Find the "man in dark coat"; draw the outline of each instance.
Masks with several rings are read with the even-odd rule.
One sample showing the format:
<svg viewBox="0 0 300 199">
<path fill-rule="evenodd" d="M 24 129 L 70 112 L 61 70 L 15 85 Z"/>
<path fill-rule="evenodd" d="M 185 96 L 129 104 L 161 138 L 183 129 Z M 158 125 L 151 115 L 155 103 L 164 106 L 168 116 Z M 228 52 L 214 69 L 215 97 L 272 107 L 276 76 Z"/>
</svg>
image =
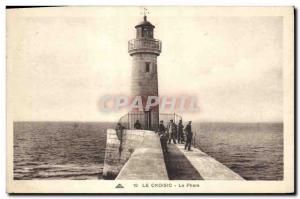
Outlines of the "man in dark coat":
<svg viewBox="0 0 300 199">
<path fill-rule="evenodd" d="M 163 123 L 163 120 L 161 120 L 159 126 L 158 131 L 159 135 L 160 135 L 166 131 L 166 129 Z"/>
<path fill-rule="evenodd" d="M 179 143 L 183 144 L 184 139 L 183 130 L 184 127 L 182 123 L 182 120 L 179 120 L 177 131 L 177 137 L 178 143 Z"/>
<path fill-rule="evenodd" d="M 120 124 L 122 123 L 117 123 L 116 127 L 115 128 L 118 139 L 120 141 L 119 150 L 119 155 L 120 155 L 122 150 L 123 150 L 122 146 L 123 138 L 123 132 L 125 128 L 125 127 Z"/>
<path fill-rule="evenodd" d="M 193 135 L 191 125 L 192 122 L 190 120 L 189 122 L 186 126 L 185 128 L 186 138 L 187 138 L 185 146 L 185 151 L 187 148 L 190 152 L 191 150 L 191 146 Z"/>
<path fill-rule="evenodd" d="M 175 123 L 174 124 L 173 120 L 170 120 L 169 124 L 167 125 L 167 129 L 169 137 L 169 142 L 168 142 L 170 145 L 171 141 L 172 139 L 173 141 L 173 143 L 176 144 L 176 140 L 175 137 L 177 134 L 177 127 Z"/>
<path fill-rule="evenodd" d="M 167 134 L 166 129 L 163 123 L 163 120 L 161 120 L 159 126 L 158 131 L 159 137 L 160 135 L 161 145 L 164 152 L 168 152 L 167 142 L 168 140 L 168 132 Z"/>
<path fill-rule="evenodd" d="M 123 132 L 123 130 L 126 128 L 122 126 L 121 123 L 117 123 L 116 127 L 115 128 L 117 136 L 119 140 L 122 140 Z"/>
</svg>

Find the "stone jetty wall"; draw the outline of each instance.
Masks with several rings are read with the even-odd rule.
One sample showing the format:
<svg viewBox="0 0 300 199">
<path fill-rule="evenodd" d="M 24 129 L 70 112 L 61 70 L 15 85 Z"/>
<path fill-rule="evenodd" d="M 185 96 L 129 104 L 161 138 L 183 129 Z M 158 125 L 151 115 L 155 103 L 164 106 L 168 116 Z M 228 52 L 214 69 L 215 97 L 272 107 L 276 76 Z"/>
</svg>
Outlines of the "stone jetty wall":
<svg viewBox="0 0 300 199">
<path fill-rule="evenodd" d="M 115 179 L 119 173 L 122 168 L 128 160 L 133 153 L 135 152 L 136 148 L 140 147 L 143 142 L 146 135 L 158 136 L 152 131 L 142 130 L 123 130 L 122 138 L 118 137 L 115 129 L 107 129 L 107 138 L 105 156 L 103 174 L 104 179 Z"/>
</svg>

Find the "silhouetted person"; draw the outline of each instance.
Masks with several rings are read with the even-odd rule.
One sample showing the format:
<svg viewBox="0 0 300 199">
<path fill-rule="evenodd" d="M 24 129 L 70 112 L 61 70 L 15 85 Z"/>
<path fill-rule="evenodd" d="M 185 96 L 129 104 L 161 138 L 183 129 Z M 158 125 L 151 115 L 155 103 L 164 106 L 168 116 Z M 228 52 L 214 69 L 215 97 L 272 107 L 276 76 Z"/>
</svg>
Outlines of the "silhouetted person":
<svg viewBox="0 0 300 199">
<path fill-rule="evenodd" d="M 184 138 L 183 129 L 184 127 L 182 123 L 182 120 L 179 120 L 177 131 L 177 139 L 178 143 L 179 143 L 183 144 Z"/>
<path fill-rule="evenodd" d="M 162 149 L 164 152 L 168 152 L 167 141 L 168 143 L 168 132 L 167 134 L 166 129 L 164 125 L 162 120 L 161 119 L 158 130 L 158 135 L 159 133 L 161 143 Z"/>
<path fill-rule="evenodd" d="M 172 139 L 173 141 L 173 143 L 176 144 L 176 140 L 175 137 L 177 134 L 177 129 L 176 124 L 172 121 L 174 120 L 170 120 L 169 125 L 168 123 L 167 129 L 169 137 L 169 143 L 170 145 Z"/>
<path fill-rule="evenodd" d="M 186 138 L 187 138 L 185 146 L 185 151 L 187 148 L 190 152 L 191 150 L 191 146 L 193 135 L 191 125 L 192 122 L 190 120 L 189 122 L 186 126 L 185 128 Z"/>
<path fill-rule="evenodd" d="M 139 121 L 140 120 L 136 120 L 135 125 L 134 123 L 134 128 L 137 129 L 141 129 L 141 125 Z"/>
<path fill-rule="evenodd" d="M 123 134 L 123 130 L 126 128 L 122 126 L 121 123 L 117 123 L 116 127 L 115 128 L 117 136 L 120 141 L 119 152 L 119 154 L 120 156 L 122 149 L 123 151 L 122 147 L 122 143 L 123 139 L 122 141 Z"/>
<path fill-rule="evenodd" d="M 115 128 L 117 136 L 119 140 L 122 140 L 123 130 L 126 128 L 122 126 L 121 123 L 117 123 L 116 127 Z"/>
<path fill-rule="evenodd" d="M 168 148 L 167 144 L 169 137 L 168 139 L 168 134 L 166 131 L 160 135 L 160 139 L 162 144 L 162 148 L 163 152 L 168 152 Z"/>
<path fill-rule="evenodd" d="M 159 135 L 165 132 L 166 130 L 166 129 L 163 123 L 163 120 L 161 120 L 158 128 L 158 133 Z"/>
</svg>

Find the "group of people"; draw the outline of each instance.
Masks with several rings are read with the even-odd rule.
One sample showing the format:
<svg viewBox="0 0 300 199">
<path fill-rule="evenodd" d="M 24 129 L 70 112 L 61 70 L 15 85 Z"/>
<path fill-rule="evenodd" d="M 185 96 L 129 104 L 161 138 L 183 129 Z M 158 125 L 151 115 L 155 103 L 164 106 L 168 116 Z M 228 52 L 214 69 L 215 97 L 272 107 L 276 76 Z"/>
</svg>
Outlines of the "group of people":
<svg viewBox="0 0 300 199">
<path fill-rule="evenodd" d="M 184 129 L 184 127 L 182 120 L 179 120 L 179 122 L 177 126 L 174 122 L 172 118 L 169 123 L 168 123 L 166 128 L 164 125 L 163 120 L 161 120 L 158 128 L 157 131 L 160 137 L 162 147 L 164 152 L 168 152 L 168 144 L 172 144 L 171 143 L 172 140 L 174 144 L 180 143 L 178 144 L 184 144 L 185 141 L 185 150 L 191 151 L 191 147 L 193 135 L 191 126 L 192 122 L 190 120 Z M 124 128 L 120 123 L 118 123 L 116 129 L 119 140 L 122 140 L 122 132 Z M 134 124 L 134 129 L 140 129 L 142 128 L 141 124 L 138 119 Z"/>
<path fill-rule="evenodd" d="M 191 125 L 192 122 L 190 120 L 184 129 L 184 127 L 182 123 L 182 120 L 179 120 L 179 122 L 177 126 L 172 119 L 171 119 L 169 123 L 168 123 L 166 128 L 161 120 L 157 131 L 159 134 L 161 141 L 162 147 L 164 151 L 164 152 L 168 152 L 168 144 L 172 144 L 171 143 L 172 140 L 174 144 L 177 144 L 177 142 L 183 144 L 184 142 L 185 141 L 185 150 L 187 150 L 191 151 L 191 147 L 193 135 Z M 186 140 L 185 140 L 184 135 L 184 131 L 186 136 Z"/>
</svg>

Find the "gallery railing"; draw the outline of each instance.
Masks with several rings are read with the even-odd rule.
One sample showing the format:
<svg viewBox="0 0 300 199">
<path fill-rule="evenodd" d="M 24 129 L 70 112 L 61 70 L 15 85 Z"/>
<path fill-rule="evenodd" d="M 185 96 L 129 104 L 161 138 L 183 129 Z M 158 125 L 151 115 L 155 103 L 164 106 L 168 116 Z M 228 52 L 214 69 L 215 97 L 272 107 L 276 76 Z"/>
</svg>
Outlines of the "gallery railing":
<svg viewBox="0 0 300 199">
<path fill-rule="evenodd" d="M 161 51 L 161 46 L 162 48 L 161 42 L 160 40 L 152 39 L 147 39 L 143 38 L 141 39 L 133 39 L 129 41 L 128 42 L 128 52 L 130 53 L 134 53 L 139 51 L 140 50 L 147 51 L 152 51 L 154 53 L 158 53 L 158 55 Z"/>
</svg>

